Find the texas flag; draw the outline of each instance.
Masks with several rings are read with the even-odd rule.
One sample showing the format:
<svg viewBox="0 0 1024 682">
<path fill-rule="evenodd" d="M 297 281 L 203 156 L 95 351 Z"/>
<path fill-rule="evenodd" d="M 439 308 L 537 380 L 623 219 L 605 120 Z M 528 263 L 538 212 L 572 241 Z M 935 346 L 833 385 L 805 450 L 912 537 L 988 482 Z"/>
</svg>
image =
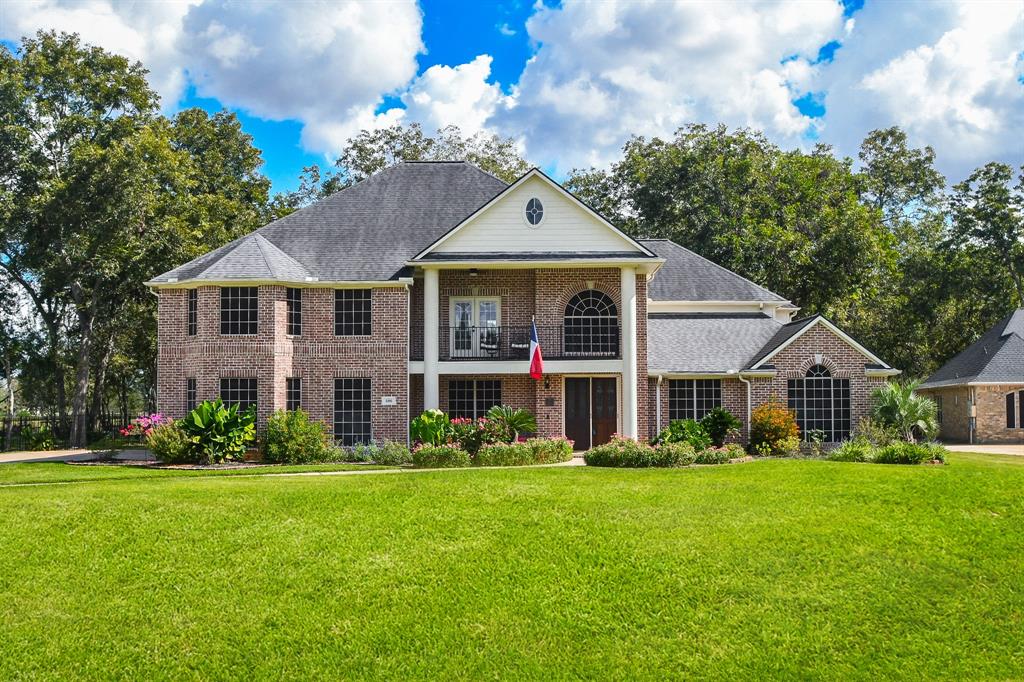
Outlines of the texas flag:
<svg viewBox="0 0 1024 682">
<path fill-rule="evenodd" d="M 543 371 L 543 363 L 542 354 L 539 342 L 537 328 L 534 320 L 531 325 L 531 335 L 529 351 L 530 363 L 529 369 L 531 378 L 538 380 L 542 377 Z"/>
</svg>

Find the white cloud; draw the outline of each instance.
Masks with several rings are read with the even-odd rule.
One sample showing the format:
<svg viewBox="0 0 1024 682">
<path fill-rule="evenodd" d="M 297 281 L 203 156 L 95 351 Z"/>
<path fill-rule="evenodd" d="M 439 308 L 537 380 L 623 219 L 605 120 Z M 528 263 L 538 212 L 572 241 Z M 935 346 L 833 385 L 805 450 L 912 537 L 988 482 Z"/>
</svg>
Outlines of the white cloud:
<svg viewBox="0 0 1024 682">
<path fill-rule="evenodd" d="M 821 45 L 841 37 L 846 23 L 838 2 L 791 2 L 772 4 L 754 2 L 690 3 L 631 2 L 623 0 L 598 3 L 566 2 L 559 8 L 540 7 L 527 23 L 528 34 L 540 47 L 527 65 L 516 88 L 514 106 L 499 110 L 490 123 L 505 133 L 524 138 L 531 159 L 564 170 L 574 165 L 608 163 L 631 134 L 668 135 L 681 125 L 693 121 L 757 127 L 782 142 L 797 143 L 815 124 L 791 103 L 802 94 L 817 67 L 812 64 Z"/>
<path fill-rule="evenodd" d="M 424 49 L 421 40 L 422 17 L 415 0 L 368 3 L 353 1 L 321 1 L 239 3 L 222 0 L 170 0 L 162 2 L 131 2 L 55 0 L 27 2 L 7 0 L 0 8 L 0 37 L 14 40 L 43 28 L 80 33 L 84 41 L 142 61 L 151 72 L 151 84 L 162 96 L 165 109 L 174 111 L 190 80 L 201 95 L 269 120 L 295 119 L 304 123 L 303 144 L 312 151 L 332 152 L 361 127 L 383 125 L 397 119 L 395 114 L 373 115 L 384 94 L 403 90 L 417 74 L 416 55 Z"/>
<path fill-rule="evenodd" d="M 489 55 L 479 55 L 473 61 L 454 67 L 436 65 L 429 68 L 420 76 L 415 79 L 401 98 L 406 108 L 403 114 L 407 119 L 420 122 L 429 130 L 452 124 L 460 127 L 464 133 L 472 134 L 483 130 L 487 120 L 499 106 L 508 106 L 510 99 L 501 93 L 500 85 L 488 82 L 490 76 L 492 59 Z"/>
<path fill-rule="evenodd" d="M 516 31 L 510 27 L 508 23 L 502 23 L 496 26 L 499 33 L 503 35 L 508 37 L 516 35 Z"/>
<path fill-rule="evenodd" d="M 1019 80 L 1024 74 L 1024 4 L 1017 2 L 963 2 L 954 4 L 902 3 L 898 13 L 883 12 L 884 8 L 865 6 L 851 35 L 831 66 L 822 72 L 822 88 L 827 90 L 824 138 L 835 142 L 842 152 L 855 154 L 861 138 L 872 129 L 896 125 L 905 129 L 915 145 L 931 144 L 936 150 L 938 166 L 955 181 L 963 178 L 975 167 L 993 159 L 1016 164 L 1024 163 L 1024 85 Z"/>
</svg>

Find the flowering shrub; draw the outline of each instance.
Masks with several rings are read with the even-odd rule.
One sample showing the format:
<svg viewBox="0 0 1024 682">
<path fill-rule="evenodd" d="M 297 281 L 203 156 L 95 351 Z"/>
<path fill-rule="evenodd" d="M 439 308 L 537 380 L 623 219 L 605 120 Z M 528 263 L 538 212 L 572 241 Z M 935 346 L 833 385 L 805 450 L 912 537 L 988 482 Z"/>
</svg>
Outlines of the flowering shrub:
<svg viewBox="0 0 1024 682">
<path fill-rule="evenodd" d="M 119 432 L 121 436 L 134 442 L 140 443 L 152 433 L 153 429 L 161 425 L 169 423 L 171 419 L 159 413 L 153 413 L 151 414 L 144 414 L 132 420 L 128 427 L 120 428 Z"/>
<path fill-rule="evenodd" d="M 799 447 L 799 429 L 792 411 L 773 396 L 770 400 L 754 409 L 751 418 L 750 443 L 753 453 L 764 456 L 783 456 L 795 452 Z"/>
<path fill-rule="evenodd" d="M 588 466 L 614 467 L 647 467 L 654 466 L 656 451 L 653 446 L 615 434 L 608 443 L 590 449 L 583 457 Z"/>
<path fill-rule="evenodd" d="M 473 419 L 465 418 L 451 419 L 451 432 L 448 440 L 448 444 L 457 446 L 472 455 L 476 454 L 482 446 L 505 442 L 505 430 L 500 423 L 484 418 Z"/>
<path fill-rule="evenodd" d="M 178 422 L 168 419 L 155 426 L 150 428 L 146 436 L 146 442 L 153 455 L 165 464 L 173 464 L 194 463 L 198 461 L 198 453 L 193 450 L 191 441 Z"/>
<path fill-rule="evenodd" d="M 535 463 L 533 449 L 525 443 L 502 443 L 482 446 L 473 458 L 472 463 L 476 466 L 516 466 L 527 465 Z"/>
<path fill-rule="evenodd" d="M 568 461 L 572 459 L 574 442 L 564 437 L 557 437 L 553 438 L 534 438 L 524 441 L 532 448 L 534 460 L 537 463 L 551 463 Z"/>
<path fill-rule="evenodd" d="M 471 463 L 469 453 L 458 447 L 450 445 L 439 446 L 425 445 L 420 445 L 412 452 L 412 461 L 415 466 L 421 468 L 435 468 L 468 467 Z"/>
<path fill-rule="evenodd" d="M 722 447 L 711 447 L 697 453 L 694 463 L 701 464 L 722 464 L 734 459 L 739 459 L 746 456 L 744 449 L 739 444 L 730 444 Z"/>
</svg>

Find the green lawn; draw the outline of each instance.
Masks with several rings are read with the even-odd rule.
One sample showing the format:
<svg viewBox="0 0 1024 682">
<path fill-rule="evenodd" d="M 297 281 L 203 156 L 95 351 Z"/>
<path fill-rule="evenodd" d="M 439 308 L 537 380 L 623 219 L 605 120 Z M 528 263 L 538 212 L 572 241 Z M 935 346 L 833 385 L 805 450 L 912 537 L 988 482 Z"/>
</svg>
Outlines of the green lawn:
<svg viewBox="0 0 1024 682">
<path fill-rule="evenodd" d="M 131 465 L 85 465 L 54 462 L 0 464 L 0 487 L 13 484 L 42 483 L 58 483 L 103 480 L 131 480 L 147 478 L 199 477 L 206 476 L 248 476 L 287 473 L 337 471 L 395 468 L 374 465 L 341 463 L 310 465 L 288 465 L 227 469 L 179 469 L 149 468 Z"/>
<path fill-rule="evenodd" d="M 673 470 L 608 470 L 577 468 L 457 471 L 361 476 L 216 478 L 151 477 L 0 489 L 0 679 L 39 678 L 467 679 L 496 678 L 645 678 L 1012 679 L 1024 670 L 1024 459 L 955 454 L 947 467 L 907 467 L 787 460 Z"/>
</svg>

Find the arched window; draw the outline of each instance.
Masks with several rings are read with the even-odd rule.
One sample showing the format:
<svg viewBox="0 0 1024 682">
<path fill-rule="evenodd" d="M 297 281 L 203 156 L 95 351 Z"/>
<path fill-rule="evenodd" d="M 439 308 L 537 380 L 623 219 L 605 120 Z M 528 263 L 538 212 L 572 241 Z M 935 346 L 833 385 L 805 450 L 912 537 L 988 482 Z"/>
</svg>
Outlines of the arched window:
<svg viewBox="0 0 1024 682">
<path fill-rule="evenodd" d="M 795 410 L 797 421 L 804 439 L 809 440 L 814 432 L 821 432 L 824 442 L 837 442 L 849 438 L 851 429 L 851 405 L 849 379 L 833 377 L 827 367 L 817 363 L 807 371 L 805 377 L 788 380 L 788 403 L 790 408 Z"/>
<path fill-rule="evenodd" d="M 616 306 L 609 296 L 597 290 L 586 290 L 574 296 L 567 304 L 564 317 L 564 350 L 566 355 L 598 355 L 615 357 L 618 352 L 619 331 Z"/>
</svg>

